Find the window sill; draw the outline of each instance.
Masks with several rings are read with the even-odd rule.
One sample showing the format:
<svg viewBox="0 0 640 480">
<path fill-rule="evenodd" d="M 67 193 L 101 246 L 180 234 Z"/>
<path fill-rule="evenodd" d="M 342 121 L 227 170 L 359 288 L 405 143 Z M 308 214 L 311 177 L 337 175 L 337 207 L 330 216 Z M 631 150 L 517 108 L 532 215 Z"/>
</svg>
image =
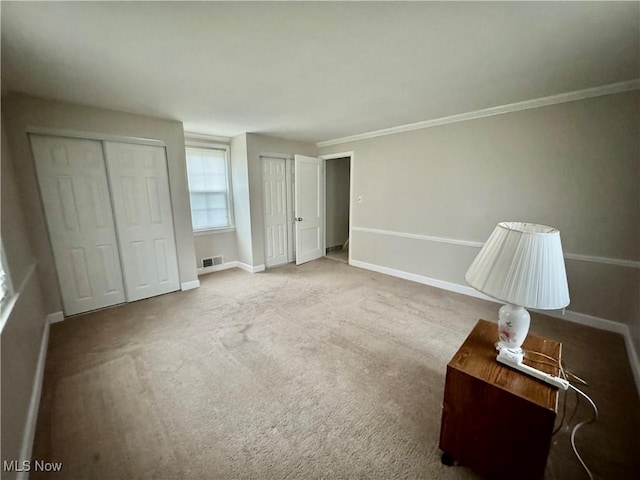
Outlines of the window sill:
<svg viewBox="0 0 640 480">
<path fill-rule="evenodd" d="M 193 233 L 194 236 L 199 236 L 216 234 L 225 233 L 230 233 L 235 231 L 235 227 L 234 226 L 230 226 L 228 227 L 224 227 L 208 229 L 198 230 L 194 230 Z"/>
</svg>

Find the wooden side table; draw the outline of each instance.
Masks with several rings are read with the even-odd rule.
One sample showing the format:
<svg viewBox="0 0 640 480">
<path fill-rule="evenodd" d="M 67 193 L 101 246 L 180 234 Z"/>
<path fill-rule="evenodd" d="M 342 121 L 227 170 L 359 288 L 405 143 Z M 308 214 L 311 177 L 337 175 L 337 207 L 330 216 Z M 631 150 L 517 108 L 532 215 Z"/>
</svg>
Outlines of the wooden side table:
<svg viewBox="0 0 640 480">
<path fill-rule="evenodd" d="M 496 359 L 497 354 L 494 345 L 498 337 L 496 323 L 480 320 L 447 366 L 440 439 L 440 449 L 444 451 L 443 462 L 448 458 L 472 469 L 487 479 L 543 479 L 557 410 L 558 392 L 556 388 L 498 363 Z M 561 343 L 529 334 L 522 349 L 544 353 L 559 361 L 561 357 Z M 525 353 L 525 362 L 543 371 L 558 375 L 558 369 L 550 365 L 527 361 L 532 360 L 552 361 Z"/>
</svg>

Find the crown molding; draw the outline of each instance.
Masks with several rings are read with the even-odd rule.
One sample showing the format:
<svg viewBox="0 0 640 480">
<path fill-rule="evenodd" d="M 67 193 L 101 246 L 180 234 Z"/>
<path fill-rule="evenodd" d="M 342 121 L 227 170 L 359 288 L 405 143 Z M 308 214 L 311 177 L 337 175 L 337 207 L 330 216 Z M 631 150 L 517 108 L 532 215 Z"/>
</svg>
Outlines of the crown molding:
<svg viewBox="0 0 640 480">
<path fill-rule="evenodd" d="M 465 121 L 514 112 L 580 100 L 590 98 L 640 89 L 640 78 L 628 81 L 622 82 L 544 97 L 473 111 L 409 124 L 400 126 L 383 129 L 320 142 L 315 145 L 319 148 L 388 135 Z"/>
</svg>

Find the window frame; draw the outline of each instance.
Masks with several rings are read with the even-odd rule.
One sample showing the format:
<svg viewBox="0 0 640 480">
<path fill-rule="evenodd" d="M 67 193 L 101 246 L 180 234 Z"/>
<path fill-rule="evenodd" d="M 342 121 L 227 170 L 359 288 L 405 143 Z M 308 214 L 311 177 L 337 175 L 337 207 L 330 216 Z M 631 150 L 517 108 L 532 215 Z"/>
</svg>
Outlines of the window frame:
<svg viewBox="0 0 640 480">
<path fill-rule="evenodd" d="M 5 249 L 2 241 L 0 238 L 0 304 L 4 304 L 5 301 L 12 296 L 14 292 L 13 289 L 10 272 L 9 272 L 6 260 L 5 253 Z M 4 288 L 2 288 L 2 283 L 4 284 Z"/>
<path fill-rule="evenodd" d="M 189 202 L 192 225 L 192 231 L 194 236 L 206 235 L 218 233 L 226 233 L 235 231 L 235 224 L 233 202 L 232 185 L 230 159 L 230 147 L 226 144 L 192 141 L 185 141 L 185 165 L 187 173 L 187 184 L 189 196 Z M 226 176 L 226 189 L 227 205 L 228 225 L 216 227 L 201 228 L 197 229 L 193 227 L 193 214 L 191 202 L 191 189 L 189 184 L 188 165 L 188 150 L 215 151 L 224 151 L 224 155 Z"/>
<path fill-rule="evenodd" d="M 0 292 L 1 297 L 0 298 L 0 333 L 4 330 L 6 323 L 15 303 L 17 296 L 13 284 L 11 276 L 6 259 L 4 246 L 2 241 L 0 238 L 0 267 L 1 273 L 4 277 L 4 290 Z"/>
</svg>

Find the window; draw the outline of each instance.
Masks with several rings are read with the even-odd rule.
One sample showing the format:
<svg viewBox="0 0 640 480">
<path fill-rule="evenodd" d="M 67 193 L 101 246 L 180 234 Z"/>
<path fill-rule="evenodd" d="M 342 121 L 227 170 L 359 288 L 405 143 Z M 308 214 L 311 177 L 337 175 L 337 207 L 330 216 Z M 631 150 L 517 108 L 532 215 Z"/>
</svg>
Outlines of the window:
<svg viewBox="0 0 640 480">
<path fill-rule="evenodd" d="M 6 266 L 4 247 L 3 248 L 2 244 L 0 240 L 0 304 L 8 297 L 12 294 L 12 290 L 11 285 L 10 278 L 7 271 Z"/>
<path fill-rule="evenodd" d="M 0 333 L 3 331 L 14 304 L 16 297 L 13 293 L 10 276 L 7 267 L 5 256 L 4 248 L 0 240 Z"/>
<path fill-rule="evenodd" d="M 193 228 L 194 232 L 229 228 L 233 225 L 232 221 L 228 153 L 228 148 L 195 148 L 187 147 L 186 150 L 188 182 L 189 188 Z"/>
</svg>

